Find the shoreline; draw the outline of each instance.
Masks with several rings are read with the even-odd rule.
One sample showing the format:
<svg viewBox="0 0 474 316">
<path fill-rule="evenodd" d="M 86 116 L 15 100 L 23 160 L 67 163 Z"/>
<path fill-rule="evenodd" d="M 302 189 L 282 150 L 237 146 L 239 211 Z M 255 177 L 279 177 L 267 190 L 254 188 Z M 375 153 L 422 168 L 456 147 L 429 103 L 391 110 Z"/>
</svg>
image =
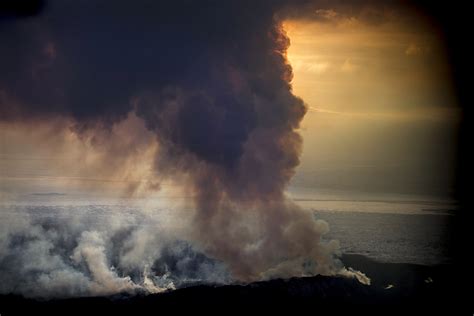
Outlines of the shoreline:
<svg viewBox="0 0 474 316">
<path fill-rule="evenodd" d="M 0 295 L 0 311 L 3 315 L 14 314 L 27 309 L 46 312 L 50 314 L 69 310 L 85 312 L 92 309 L 111 311 L 118 313 L 156 308 L 168 308 L 177 309 L 195 307 L 214 309 L 227 306 L 233 306 L 240 308 L 247 306 L 266 308 L 308 307 L 312 306 L 329 310 L 334 309 L 362 309 L 370 311 L 388 307 L 397 309 L 418 308 L 433 310 L 447 306 L 450 302 L 459 300 L 457 284 L 458 280 L 453 277 L 455 266 L 451 264 L 433 266 L 399 263 L 381 263 L 361 255 L 342 255 L 341 259 L 344 265 L 363 272 L 371 279 L 371 286 L 364 285 L 353 279 L 341 277 L 317 276 L 263 281 L 242 285 L 196 285 L 157 294 L 141 295 L 116 295 L 101 297 L 90 297 L 42 300 L 27 298 L 17 295 Z M 385 314 L 395 309 L 383 311 Z"/>
</svg>

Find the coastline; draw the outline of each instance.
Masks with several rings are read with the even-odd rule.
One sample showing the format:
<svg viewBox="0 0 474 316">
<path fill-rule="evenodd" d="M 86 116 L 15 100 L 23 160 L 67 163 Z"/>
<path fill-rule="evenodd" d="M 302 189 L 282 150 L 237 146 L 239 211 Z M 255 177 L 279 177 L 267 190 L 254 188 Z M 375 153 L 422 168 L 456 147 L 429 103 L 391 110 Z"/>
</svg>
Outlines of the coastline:
<svg viewBox="0 0 474 316">
<path fill-rule="evenodd" d="M 451 264 L 433 266 L 399 263 L 381 263 L 361 255 L 343 255 L 341 259 L 345 265 L 364 272 L 372 281 L 370 286 L 363 285 L 354 279 L 339 277 L 318 276 L 264 281 L 243 285 L 197 285 L 157 294 L 131 296 L 127 295 L 116 295 L 108 297 L 97 297 L 37 300 L 9 294 L 0 296 L 0 314 L 5 315 L 16 314 L 29 310 L 53 314 L 71 311 L 85 313 L 92 310 L 102 310 L 119 314 L 165 308 L 175 310 L 201 308 L 209 311 L 232 306 L 237 309 L 252 307 L 274 310 L 282 308 L 316 308 L 325 310 L 379 312 L 383 310 L 383 314 L 397 313 L 402 310 L 422 309 L 426 312 L 448 307 L 453 301 L 461 308 L 455 272 L 455 266 Z"/>
</svg>

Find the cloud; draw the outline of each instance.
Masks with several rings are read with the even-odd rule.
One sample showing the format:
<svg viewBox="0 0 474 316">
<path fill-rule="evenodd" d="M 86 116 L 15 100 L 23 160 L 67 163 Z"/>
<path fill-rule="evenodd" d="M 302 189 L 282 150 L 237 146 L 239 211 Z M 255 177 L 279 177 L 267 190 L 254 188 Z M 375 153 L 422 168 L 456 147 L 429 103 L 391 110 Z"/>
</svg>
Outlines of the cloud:
<svg viewBox="0 0 474 316">
<path fill-rule="evenodd" d="M 418 45 L 414 43 L 410 43 L 407 47 L 405 51 L 405 54 L 408 56 L 417 56 L 430 53 L 431 51 L 431 50 L 429 46 Z"/>
<path fill-rule="evenodd" d="M 339 17 L 340 16 L 339 13 L 332 9 L 317 9 L 315 12 L 315 16 L 321 19 L 328 21 L 333 20 Z"/>
<path fill-rule="evenodd" d="M 297 59 L 295 58 L 293 63 L 292 64 L 293 69 L 296 71 L 306 72 L 318 74 L 322 74 L 326 72 L 331 70 L 332 66 L 330 62 L 318 60 L 313 60 Z"/>
<path fill-rule="evenodd" d="M 341 69 L 342 72 L 348 73 L 352 73 L 357 72 L 360 68 L 360 66 L 356 64 L 349 58 L 345 60 L 340 69 Z"/>
</svg>

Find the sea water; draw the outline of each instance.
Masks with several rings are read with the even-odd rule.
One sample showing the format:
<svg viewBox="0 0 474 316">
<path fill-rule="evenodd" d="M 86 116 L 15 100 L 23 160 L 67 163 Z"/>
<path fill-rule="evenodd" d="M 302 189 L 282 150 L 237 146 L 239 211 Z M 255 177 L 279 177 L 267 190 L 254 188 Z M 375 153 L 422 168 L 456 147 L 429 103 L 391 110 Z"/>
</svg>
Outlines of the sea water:
<svg viewBox="0 0 474 316">
<path fill-rule="evenodd" d="M 411 263 L 432 265 L 450 262 L 450 235 L 457 206 L 455 201 L 419 197 L 391 195 L 387 196 L 345 195 L 332 192 L 328 194 L 297 194 L 289 192 L 289 196 L 301 207 L 313 211 L 316 219 L 326 220 L 331 230 L 322 238 L 327 241 L 334 239 L 339 240 L 342 253 L 353 254 L 362 254 L 382 262 Z M 108 199 L 100 197 L 48 194 L 30 194 L 14 201 L 0 203 L 0 221 L 7 221 L 27 217 L 31 220 L 46 218 L 51 221 L 72 217 L 87 218 L 94 227 L 101 223 L 105 227 L 111 222 L 122 222 L 122 225 L 154 225 L 157 229 L 178 230 L 191 223 L 189 221 L 192 216 L 192 199 L 180 197 L 168 197 L 153 201 L 141 199 Z"/>
</svg>

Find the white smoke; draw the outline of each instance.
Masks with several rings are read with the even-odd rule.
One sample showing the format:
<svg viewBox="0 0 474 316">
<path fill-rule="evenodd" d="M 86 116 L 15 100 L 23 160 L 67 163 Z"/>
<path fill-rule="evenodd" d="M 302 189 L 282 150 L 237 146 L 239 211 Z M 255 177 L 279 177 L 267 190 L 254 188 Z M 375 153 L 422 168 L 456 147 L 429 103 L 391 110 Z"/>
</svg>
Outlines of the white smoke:
<svg viewBox="0 0 474 316">
<path fill-rule="evenodd" d="M 231 275 L 227 265 L 206 255 L 197 244 L 193 243 L 186 232 L 189 228 L 180 228 L 167 220 L 166 225 L 162 225 L 163 218 L 140 212 L 135 209 L 123 211 L 124 206 L 69 206 L 65 207 L 51 206 L 2 206 L 0 215 L 0 294 L 14 293 L 30 297 L 71 297 L 113 295 L 123 293 L 135 294 L 140 293 L 158 293 L 197 283 L 216 284 L 228 284 L 236 281 Z M 298 276 L 314 275 L 315 271 L 328 275 L 340 275 L 356 279 L 365 284 L 370 284 L 370 280 L 361 272 L 334 265 L 334 261 L 329 262 L 319 261 L 317 269 L 299 257 L 292 260 L 284 260 L 260 274 L 260 280 Z M 338 251 L 339 245 L 337 241 L 330 241 L 316 246 L 318 254 L 308 254 L 309 257 L 324 258 L 329 257 Z M 322 235 L 329 230 L 327 223 L 318 220 L 313 222 Z M 262 245 L 255 245 L 255 249 L 248 249 L 249 253 L 256 253 Z M 172 217 L 183 220 L 182 215 Z"/>
<path fill-rule="evenodd" d="M 69 297 L 111 295 L 121 293 L 157 293 L 173 289 L 191 282 L 218 283 L 226 283 L 230 281 L 223 265 L 198 252 L 191 244 L 180 240 L 170 232 L 160 228 L 153 219 L 144 217 L 107 214 L 108 207 L 98 209 L 93 207 L 69 207 L 69 211 L 60 207 L 27 207 L 11 206 L 2 208 L 0 227 L 0 294 L 19 294 L 29 297 Z"/>
</svg>

